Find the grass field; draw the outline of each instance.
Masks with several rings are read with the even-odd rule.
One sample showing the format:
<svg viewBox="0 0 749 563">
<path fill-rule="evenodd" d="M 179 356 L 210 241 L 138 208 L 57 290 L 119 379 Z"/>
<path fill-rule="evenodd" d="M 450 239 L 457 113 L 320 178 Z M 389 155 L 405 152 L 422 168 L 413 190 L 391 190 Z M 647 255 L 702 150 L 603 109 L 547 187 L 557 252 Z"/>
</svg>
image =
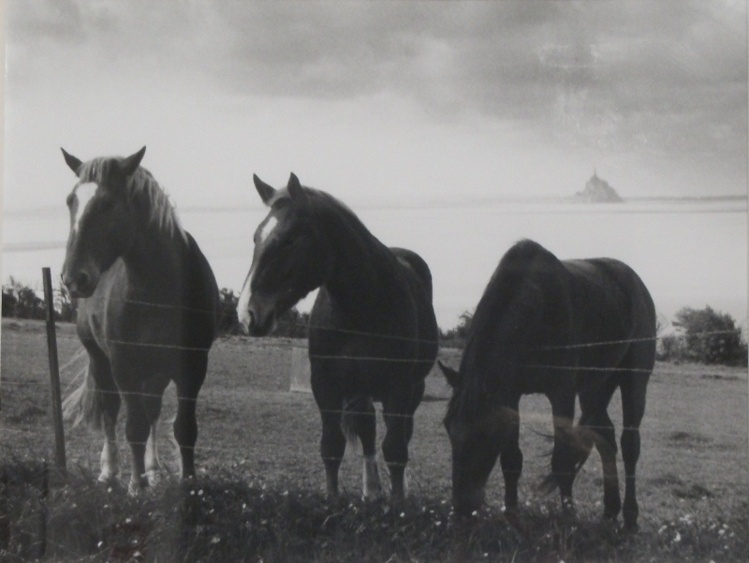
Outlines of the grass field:
<svg viewBox="0 0 749 563">
<path fill-rule="evenodd" d="M 292 347 L 300 345 L 290 340 L 231 337 L 217 341 L 212 353 L 208 377 L 198 403 L 199 437 L 197 455 L 199 475 L 195 482 L 181 484 L 167 474 L 160 485 L 133 499 L 123 489 L 95 484 L 101 439 L 84 428 L 66 429 L 69 475 L 66 480 L 50 472 L 48 497 L 42 503 L 36 491 L 43 487 L 36 471 L 53 453 L 45 332 L 41 322 L 2 321 L 2 403 L 0 413 L 0 464 L 6 477 L 0 497 L 0 561 L 32 559 L 44 537 L 48 560 L 125 560 L 278 561 L 343 560 L 370 561 L 404 560 L 609 561 L 746 561 L 749 557 L 749 482 L 747 369 L 691 365 L 658 364 L 649 386 L 639 471 L 640 532 L 631 536 L 600 522 L 602 491 L 600 465 L 594 453 L 575 482 L 576 518 L 566 520 L 558 512 L 558 497 L 541 497 L 536 488 L 548 471 L 550 443 L 540 435 L 551 433 L 549 405 L 542 397 L 527 397 L 521 403 L 521 445 L 525 460 L 520 492 L 522 507 L 520 524 L 512 529 L 501 515 L 503 488 L 500 472 L 493 472 L 487 490 L 488 508 L 472 518 L 458 519 L 450 509 L 450 446 L 441 423 L 449 393 L 442 379 L 429 375 L 426 398 L 417 412 L 408 468 L 410 498 L 402 504 L 360 500 L 361 462 L 358 452 L 348 451 L 341 470 L 341 497 L 328 500 L 324 494 L 324 470 L 318 454 L 320 420 L 311 393 L 289 392 Z M 72 326 L 58 325 L 58 344 L 64 389 L 86 365 Z M 166 391 L 161 444 L 162 460 L 173 469 L 177 466 L 168 423 L 174 410 L 173 388 Z M 122 437 L 123 485 L 128 475 L 129 452 Z M 445 349 L 444 359 L 456 366 L 460 353 Z M 612 405 L 612 420 L 620 426 L 618 394 Z M 381 474 L 388 473 L 380 457 Z"/>
</svg>

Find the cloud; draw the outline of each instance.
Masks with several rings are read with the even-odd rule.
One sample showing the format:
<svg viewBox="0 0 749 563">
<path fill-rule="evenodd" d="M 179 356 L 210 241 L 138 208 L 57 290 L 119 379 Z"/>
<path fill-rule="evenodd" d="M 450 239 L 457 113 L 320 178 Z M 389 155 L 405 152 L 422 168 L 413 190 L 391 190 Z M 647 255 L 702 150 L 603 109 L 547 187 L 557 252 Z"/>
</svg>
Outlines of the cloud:
<svg viewBox="0 0 749 563">
<path fill-rule="evenodd" d="M 69 64 L 80 82 L 141 72 L 164 82 L 184 74 L 198 88 L 213 96 L 253 96 L 350 100 L 384 92 L 410 98 L 441 120 L 472 112 L 494 119 L 515 121 L 555 142 L 611 150 L 650 150 L 689 153 L 709 151 L 745 153 L 747 63 L 745 3 L 726 0 L 639 2 L 281 2 L 105 2 L 34 0 L 9 4 L 10 79 L 42 80 L 50 65 Z"/>
</svg>

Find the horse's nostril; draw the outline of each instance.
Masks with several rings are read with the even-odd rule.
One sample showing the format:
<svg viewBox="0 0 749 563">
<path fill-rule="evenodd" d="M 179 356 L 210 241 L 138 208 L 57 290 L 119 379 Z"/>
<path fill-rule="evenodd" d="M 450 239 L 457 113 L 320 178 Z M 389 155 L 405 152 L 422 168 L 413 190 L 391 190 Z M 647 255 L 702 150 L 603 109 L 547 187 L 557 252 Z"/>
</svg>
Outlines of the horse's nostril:
<svg viewBox="0 0 749 563">
<path fill-rule="evenodd" d="M 90 278 L 88 274 L 84 272 L 80 272 L 76 277 L 75 281 L 79 289 L 88 287 L 89 282 Z"/>
</svg>

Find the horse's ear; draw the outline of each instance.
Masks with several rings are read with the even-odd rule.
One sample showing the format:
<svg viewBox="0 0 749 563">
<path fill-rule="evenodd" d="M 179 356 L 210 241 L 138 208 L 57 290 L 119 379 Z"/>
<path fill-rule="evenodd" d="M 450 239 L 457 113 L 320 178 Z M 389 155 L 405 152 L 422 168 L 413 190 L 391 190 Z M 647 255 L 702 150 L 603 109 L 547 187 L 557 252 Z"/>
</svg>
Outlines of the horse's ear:
<svg viewBox="0 0 749 563">
<path fill-rule="evenodd" d="M 121 172 L 126 176 L 131 176 L 135 172 L 139 165 L 144 155 L 146 150 L 145 145 L 140 150 L 132 155 L 125 158 L 119 163 L 119 167 Z"/>
<path fill-rule="evenodd" d="M 66 152 L 65 149 L 61 148 L 65 161 L 71 170 L 78 176 L 80 168 L 82 165 L 82 161 L 74 156 Z"/>
<path fill-rule="evenodd" d="M 442 372 L 446 379 L 449 385 L 453 388 L 459 387 L 462 383 L 462 379 L 458 371 L 443 363 L 442 361 L 438 360 L 437 363 L 438 367 Z"/>
<path fill-rule="evenodd" d="M 292 201 L 296 204 L 303 204 L 307 202 L 307 196 L 302 187 L 297 176 L 292 172 L 289 179 L 287 186 L 287 190 L 290 196 Z"/>
<path fill-rule="evenodd" d="M 276 193 L 276 190 L 271 186 L 263 182 L 257 175 L 253 175 L 253 179 L 255 187 L 263 202 L 264 202 L 267 206 Z"/>
</svg>

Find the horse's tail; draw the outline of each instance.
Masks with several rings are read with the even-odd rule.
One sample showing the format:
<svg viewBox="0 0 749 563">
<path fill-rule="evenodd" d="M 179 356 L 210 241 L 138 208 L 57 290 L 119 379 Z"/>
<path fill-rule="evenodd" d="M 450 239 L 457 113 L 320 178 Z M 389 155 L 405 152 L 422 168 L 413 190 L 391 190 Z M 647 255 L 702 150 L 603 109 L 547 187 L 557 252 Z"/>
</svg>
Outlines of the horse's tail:
<svg viewBox="0 0 749 563">
<path fill-rule="evenodd" d="M 341 428 L 350 446 L 356 451 L 358 447 L 358 437 L 365 427 L 369 418 L 375 416 L 375 409 L 371 397 L 365 396 L 358 396 L 345 401 L 344 402 L 341 420 Z"/>
<path fill-rule="evenodd" d="M 574 460 L 574 475 L 578 473 L 589 457 L 593 444 L 592 430 L 576 425 L 563 432 L 563 438 L 569 447 Z M 545 477 L 539 487 L 540 491 L 544 494 L 550 494 L 556 490 L 558 483 L 556 475 L 552 472 Z M 552 440 L 554 436 L 544 436 Z"/>
<path fill-rule="evenodd" d="M 72 424 L 72 426 L 76 426 L 84 422 L 92 428 L 98 430 L 102 428 L 103 424 L 103 413 L 97 391 L 96 384 L 91 371 L 88 366 L 84 369 L 86 373 L 80 386 L 72 391 L 64 400 L 62 406 L 64 419 Z M 76 378 L 83 376 L 83 371 Z"/>
</svg>

